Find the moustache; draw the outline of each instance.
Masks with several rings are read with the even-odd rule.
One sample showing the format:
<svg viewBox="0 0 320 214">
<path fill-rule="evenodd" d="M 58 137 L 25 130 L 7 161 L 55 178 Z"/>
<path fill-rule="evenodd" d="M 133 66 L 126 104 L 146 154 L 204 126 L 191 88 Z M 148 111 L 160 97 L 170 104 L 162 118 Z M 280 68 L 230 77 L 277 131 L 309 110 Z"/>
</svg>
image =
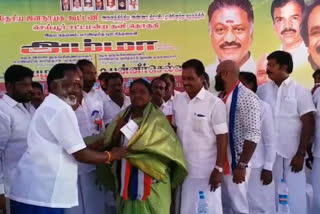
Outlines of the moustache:
<svg viewBox="0 0 320 214">
<path fill-rule="evenodd" d="M 240 48 L 241 46 L 241 44 L 237 42 L 233 41 L 231 42 L 225 42 L 219 46 L 221 49 L 225 48 L 229 46 L 236 46 L 236 48 Z"/>
<path fill-rule="evenodd" d="M 319 55 L 320 53 L 320 45 L 316 48 L 316 51 Z"/>
<path fill-rule="evenodd" d="M 291 28 L 286 28 L 280 33 L 283 34 L 284 34 L 288 32 L 296 33 L 297 31 L 295 29 Z"/>
</svg>

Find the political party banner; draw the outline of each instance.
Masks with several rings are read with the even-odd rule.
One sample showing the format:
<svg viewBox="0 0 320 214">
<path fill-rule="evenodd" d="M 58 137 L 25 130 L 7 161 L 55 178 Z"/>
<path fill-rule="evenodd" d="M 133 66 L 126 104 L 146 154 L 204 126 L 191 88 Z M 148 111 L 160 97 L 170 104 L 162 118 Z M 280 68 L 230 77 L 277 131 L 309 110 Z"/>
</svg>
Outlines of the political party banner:
<svg viewBox="0 0 320 214">
<path fill-rule="evenodd" d="M 309 88 L 313 86 L 312 74 L 315 68 L 320 67 L 320 10 L 319 1 L 286 0 L 162 0 L 12 0 L 0 2 L 0 90 L 4 90 L 4 72 L 12 64 L 19 64 L 29 67 L 35 71 L 34 80 L 44 82 L 51 67 L 55 64 L 64 62 L 69 63 L 75 63 L 81 59 L 91 60 L 97 68 L 98 73 L 105 72 L 119 72 L 124 76 L 126 87 L 135 78 L 141 77 L 150 79 L 163 73 L 170 73 L 176 76 L 178 80 L 181 73 L 181 64 L 188 59 L 196 58 L 203 62 L 213 85 L 217 65 L 220 61 L 228 59 L 236 61 L 239 65 L 241 70 L 256 73 L 260 84 L 268 80 L 266 69 L 267 55 L 276 50 L 284 50 L 292 53 L 294 64 L 292 78 L 303 85 Z M 179 80 L 178 87 L 182 87 Z"/>
</svg>

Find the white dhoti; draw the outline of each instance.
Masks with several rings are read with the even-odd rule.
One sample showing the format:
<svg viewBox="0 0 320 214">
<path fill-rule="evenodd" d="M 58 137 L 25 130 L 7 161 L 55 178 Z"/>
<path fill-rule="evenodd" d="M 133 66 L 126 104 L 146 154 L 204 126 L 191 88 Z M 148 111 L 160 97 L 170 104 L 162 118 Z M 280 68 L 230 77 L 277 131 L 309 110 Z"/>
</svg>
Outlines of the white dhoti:
<svg viewBox="0 0 320 214">
<path fill-rule="evenodd" d="M 246 170 L 246 175 L 245 182 L 244 182 L 240 184 L 235 184 L 233 181 L 233 175 L 225 175 L 223 176 L 222 187 L 222 196 L 223 208 L 224 214 L 230 213 L 235 214 L 245 214 L 249 213 L 248 194 L 248 180 L 250 176 L 251 170 L 252 169 L 248 168 Z"/>
<path fill-rule="evenodd" d="M 261 179 L 261 173 L 263 169 L 264 168 L 252 168 L 251 171 L 249 179 L 248 190 L 249 214 L 275 214 L 276 212 L 275 201 L 275 188 L 274 181 L 272 181 L 272 183 L 268 185 L 263 185 Z"/>
<path fill-rule="evenodd" d="M 95 170 L 88 173 L 84 173 L 78 176 L 78 196 L 79 206 L 74 207 L 69 209 L 65 209 L 64 213 L 67 214 L 112 214 L 109 212 L 107 212 L 105 192 L 99 188 L 96 184 L 96 172 Z"/>
<path fill-rule="evenodd" d="M 181 199 L 181 203 L 180 214 L 193 214 L 197 213 L 197 206 L 199 199 L 199 191 L 203 191 L 205 196 L 205 199 L 208 205 L 208 214 L 223 214 L 222 208 L 221 193 L 221 187 L 220 187 L 214 191 L 216 192 L 210 192 L 209 178 L 205 179 L 197 179 L 189 178 L 187 177 L 184 182 L 182 186 Z"/>
<path fill-rule="evenodd" d="M 312 214 L 319 214 L 320 212 L 320 158 L 316 157 L 314 157 L 312 173 L 312 179 L 313 195 L 313 199 Z"/>
<path fill-rule="evenodd" d="M 291 214 L 307 214 L 307 210 L 306 187 L 306 177 L 304 167 L 301 172 L 297 173 L 291 172 L 292 168 L 290 165 L 291 159 L 285 159 L 277 155 L 276 161 L 274 167 L 274 171 L 273 169 L 275 180 L 274 178 L 276 189 L 276 206 L 278 206 L 278 200 L 279 202 L 278 196 L 277 187 L 283 177 L 285 178 L 288 186 L 288 202 Z"/>
</svg>

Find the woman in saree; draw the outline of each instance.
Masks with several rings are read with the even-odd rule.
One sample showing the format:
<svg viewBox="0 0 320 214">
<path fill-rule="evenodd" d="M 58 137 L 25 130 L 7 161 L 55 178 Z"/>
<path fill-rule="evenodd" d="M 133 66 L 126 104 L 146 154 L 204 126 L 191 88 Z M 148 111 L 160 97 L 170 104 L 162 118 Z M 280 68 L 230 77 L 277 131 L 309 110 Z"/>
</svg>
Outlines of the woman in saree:
<svg viewBox="0 0 320 214">
<path fill-rule="evenodd" d="M 167 119 L 160 109 L 151 103 L 151 85 L 143 79 L 139 79 L 132 82 L 130 89 L 130 97 L 132 105 L 118 114 L 111 124 L 107 127 L 106 138 L 104 144 L 106 148 L 117 146 L 126 146 L 128 149 L 128 156 L 120 161 L 114 162 L 107 167 L 102 165 L 97 167 L 97 173 L 98 183 L 114 191 L 116 197 L 118 213 L 125 214 L 170 214 L 171 194 L 174 188 L 181 183 L 187 174 L 187 170 L 182 148 L 180 143 L 175 133 Z"/>
</svg>

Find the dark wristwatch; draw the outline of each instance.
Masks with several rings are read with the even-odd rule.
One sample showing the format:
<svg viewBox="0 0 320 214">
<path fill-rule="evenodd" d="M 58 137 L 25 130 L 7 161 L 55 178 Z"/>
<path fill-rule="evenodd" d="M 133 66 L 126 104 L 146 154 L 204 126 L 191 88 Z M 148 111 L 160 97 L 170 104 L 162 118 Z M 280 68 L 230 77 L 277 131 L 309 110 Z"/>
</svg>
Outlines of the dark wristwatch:
<svg viewBox="0 0 320 214">
<path fill-rule="evenodd" d="M 247 164 L 243 162 L 239 162 L 237 166 L 238 168 L 243 169 L 244 169 L 248 168 L 248 164 Z"/>
</svg>

